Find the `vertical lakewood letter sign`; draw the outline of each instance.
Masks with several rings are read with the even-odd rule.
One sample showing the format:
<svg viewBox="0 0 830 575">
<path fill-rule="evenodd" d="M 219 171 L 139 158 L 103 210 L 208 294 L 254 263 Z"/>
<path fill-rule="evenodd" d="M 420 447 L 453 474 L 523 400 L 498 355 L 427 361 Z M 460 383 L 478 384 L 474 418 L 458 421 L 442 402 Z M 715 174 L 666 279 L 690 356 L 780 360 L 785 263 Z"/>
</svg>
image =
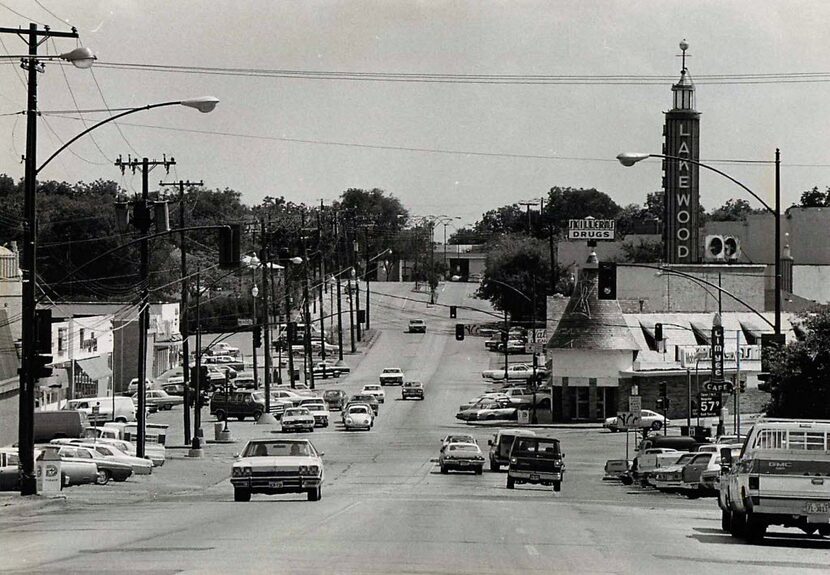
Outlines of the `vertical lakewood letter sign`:
<svg viewBox="0 0 830 575">
<path fill-rule="evenodd" d="M 670 263 L 699 263 L 698 238 L 699 234 L 698 213 L 699 198 L 698 179 L 698 166 L 694 163 L 678 159 L 665 159 L 665 166 L 666 235 L 667 256 Z M 698 141 L 699 126 L 697 118 L 677 118 L 674 114 L 686 116 L 696 115 L 696 112 L 669 112 L 667 116 L 667 155 L 697 161 L 699 152 Z"/>
</svg>

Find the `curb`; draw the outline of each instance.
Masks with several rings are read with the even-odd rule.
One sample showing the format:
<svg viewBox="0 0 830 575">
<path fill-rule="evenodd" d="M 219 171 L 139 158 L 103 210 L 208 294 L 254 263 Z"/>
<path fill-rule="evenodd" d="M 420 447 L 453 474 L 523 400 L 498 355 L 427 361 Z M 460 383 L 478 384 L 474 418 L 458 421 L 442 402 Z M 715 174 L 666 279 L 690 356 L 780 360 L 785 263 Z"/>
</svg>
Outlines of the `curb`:
<svg viewBox="0 0 830 575">
<path fill-rule="evenodd" d="M 30 513 L 58 506 L 64 506 L 68 503 L 67 495 L 63 494 L 49 497 L 40 495 L 30 496 L 22 496 L 18 494 L 3 494 L 0 498 L 0 511 L 10 511 Z"/>
<path fill-rule="evenodd" d="M 557 423 L 536 424 L 518 423 L 514 421 L 499 420 L 493 421 L 470 421 L 464 422 L 468 425 L 479 427 L 505 427 L 518 428 L 561 429 L 603 429 L 603 424 L 579 424 Z"/>
</svg>

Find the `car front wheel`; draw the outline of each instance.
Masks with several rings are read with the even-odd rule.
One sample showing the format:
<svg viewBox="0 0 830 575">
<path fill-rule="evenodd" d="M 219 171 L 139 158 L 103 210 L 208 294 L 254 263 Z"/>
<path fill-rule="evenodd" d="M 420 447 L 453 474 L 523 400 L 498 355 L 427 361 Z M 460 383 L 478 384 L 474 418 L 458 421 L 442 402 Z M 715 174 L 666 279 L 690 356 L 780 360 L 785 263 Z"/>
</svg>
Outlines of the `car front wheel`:
<svg viewBox="0 0 830 575">
<path fill-rule="evenodd" d="M 316 488 L 309 490 L 307 495 L 308 501 L 319 501 L 321 498 L 321 486 L 316 487 Z"/>
<path fill-rule="evenodd" d="M 661 427 L 663 426 L 662 422 L 658 421 L 654 421 L 651 425 L 650 428 L 653 430 L 658 431 L 663 428 Z"/>
<path fill-rule="evenodd" d="M 218 421 L 222 421 L 226 419 L 226 414 L 224 410 L 217 410 L 215 413 L 216 418 Z"/>
<path fill-rule="evenodd" d="M 509 489 L 514 489 L 514 480 L 513 478 L 508 476 L 507 479 L 506 488 Z"/>
<path fill-rule="evenodd" d="M 248 502 L 251 498 L 251 494 L 250 490 L 243 488 L 234 488 L 234 502 Z"/>
<path fill-rule="evenodd" d="M 109 481 L 111 475 L 109 471 L 104 469 L 100 469 L 97 471 L 95 483 L 98 485 L 106 485 Z"/>
</svg>

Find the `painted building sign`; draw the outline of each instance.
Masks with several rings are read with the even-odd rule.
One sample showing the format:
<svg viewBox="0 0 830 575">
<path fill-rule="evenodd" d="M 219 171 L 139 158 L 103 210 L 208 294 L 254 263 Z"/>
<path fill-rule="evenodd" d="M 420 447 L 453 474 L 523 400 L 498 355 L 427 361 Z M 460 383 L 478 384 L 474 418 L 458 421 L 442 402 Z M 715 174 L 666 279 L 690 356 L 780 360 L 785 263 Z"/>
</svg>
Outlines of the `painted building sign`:
<svg viewBox="0 0 830 575">
<path fill-rule="evenodd" d="M 694 346 L 677 346 L 676 351 L 676 360 L 684 367 L 695 368 L 696 364 L 702 368 L 707 368 L 711 366 L 712 356 L 712 345 L 696 345 Z M 761 361 L 761 345 L 740 345 L 739 356 L 741 364 L 748 361 Z M 723 350 L 723 365 L 727 368 L 734 368 L 736 364 L 736 357 L 738 357 L 738 350 L 727 348 Z"/>
<path fill-rule="evenodd" d="M 615 240 L 615 220 L 597 219 L 590 217 L 583 219 L 569 219 L 569 239 L 586 240 Z"/>
<path fill-rule="evenodd" d="M 699 263 L 699 233 L 698 210 L 699 202 L 698 165 L 689 161 L 666 159 L 664 174 L 665 200 L 665 235 L 666 257 L 668 263 Z M 698 161 L 699 156 L 699 128 L 698 113 L 673 111 L 666 114 L 666 155 Z"/>
</svg>

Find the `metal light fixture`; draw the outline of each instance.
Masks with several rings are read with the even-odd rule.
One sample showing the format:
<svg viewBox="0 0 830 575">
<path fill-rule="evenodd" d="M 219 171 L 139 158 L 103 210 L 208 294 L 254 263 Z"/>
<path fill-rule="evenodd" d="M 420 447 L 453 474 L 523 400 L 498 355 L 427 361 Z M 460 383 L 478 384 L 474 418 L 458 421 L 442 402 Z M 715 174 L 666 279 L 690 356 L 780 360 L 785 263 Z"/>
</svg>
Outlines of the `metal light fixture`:
<svg viewBox="0 0 830 575">
<path fill-rule="evenodd" d="M 259 294 L 259 290 L 257 285 L 254 285 L 251 290 L 251 294 L 254 298 L 258 297 Z"/>
<path fill-rule="evenodd" d="M 67 61 L 77 68 L 82 69 L 87 69 L 91 67 L 97 58 L 89 48 L 83 47 L 79 47 L 67 52 L 59 55 L 60 59 Z"/>
<path fill-rule="evenodd" d="M 209 97 L 202 97 L 184 100 L 179 103 L 183 106 L 193 108 L 203 113 L 208 113 L 214 110 L 219 101 L 217 98 L 208 96 Z"/>
<path fill-rule="evenodd" d="M 650 157 L 650 154 L 642 153 L 621 153 L 617 155 L 618 161 L 624 166 L 628 167 L 632 166 L 636 163 Z"/>
</svg>

